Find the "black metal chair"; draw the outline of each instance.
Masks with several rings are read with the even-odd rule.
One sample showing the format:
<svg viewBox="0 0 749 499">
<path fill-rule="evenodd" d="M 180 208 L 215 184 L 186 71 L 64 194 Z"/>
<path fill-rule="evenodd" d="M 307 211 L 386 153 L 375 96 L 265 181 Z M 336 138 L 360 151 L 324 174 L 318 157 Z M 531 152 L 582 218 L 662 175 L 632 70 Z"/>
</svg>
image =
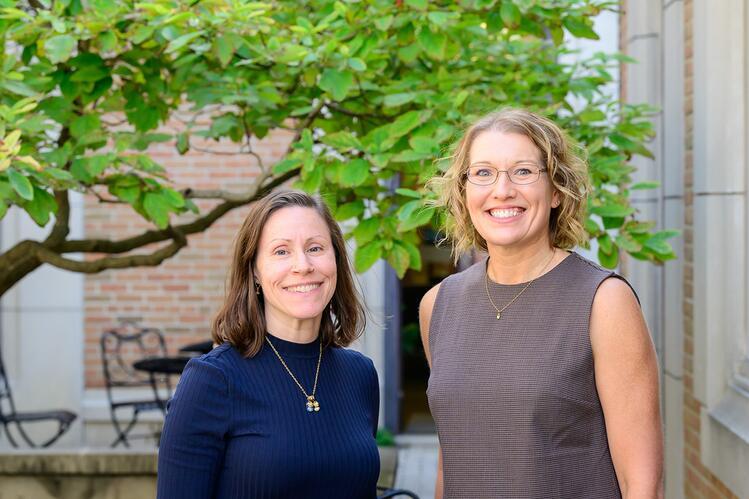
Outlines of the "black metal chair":
<svg viewBox="0 0 749 499">
<path fill-rule="evenodd" d="M 49 447 L 61 437 L 70 427 L 77 416 L 75 413 L 65 410 L 36 411 L 32 412 L 17 412 L 15 406 L 10 386 L 3 363 L 1 350 L 0 353 L 0 422 L 3 426 L 6 436 L 13 447 L 19 447 L 10 430 L 10 425 L 15 425 L 18 433 L 29 447 Z M 45 422 L 58 422 L 58 428 L 56 434 L 41 444 L 34 442 L 24 429 L 23 424 Z"/>
<path fill-rule="evenodd" d="M 151 374 L 133 368 L 133 361 L 166 356 L 166 347 L 163 335 L 157 328 L 143 328 L 131 323 L 123 325 L 119 330 L 111 330 L 103 333 L 100 340 L 103 372 L 112 422 L 117 435 L 110 447 L 114 447 L 121 443 L 129 448 L 128 438 L 148 438 L 152 437 L 158 441 L 158 433 L 146 435 L 130 435 L 142 412 L 157 410 L 164 413 L 166 409 L 165 405 L 171 393 L 171 384 L 168 375 L 158 376 L 155 380 Z M 147 386 L 151 395 L 134 398 L 128 392 L 135 388 L 146 388 Z M 131 411 L 129 420 L 119 418 L 125 409 Z M 157 383 L 167 392 L 165 397 L 158 396 Z"/>
<path fill-rule="evenodd" d="M 378 487 L 377 490 L 378 494 L 376 499 L 387 499 L 401 497 L 407 497 L 413 499 L 419 499 L 419 496 L 412 492 L 408 490 L 404 489 L 399 489 Z"/>
<path fill-rule="evenodd" d="M 192 355 L 196 355 L 196 356 L 208 353 L 213 349 L 213 341 L 211 340 L 190 344 L 182 346 L 179 350 L 180 354 Z"/>
</svg>

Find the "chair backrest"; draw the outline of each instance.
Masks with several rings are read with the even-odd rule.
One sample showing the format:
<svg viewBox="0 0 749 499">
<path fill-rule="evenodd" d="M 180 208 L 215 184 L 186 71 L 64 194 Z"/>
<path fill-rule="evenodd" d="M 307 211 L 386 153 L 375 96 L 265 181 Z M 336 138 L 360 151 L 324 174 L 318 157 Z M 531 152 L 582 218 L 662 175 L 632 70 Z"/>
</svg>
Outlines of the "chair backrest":
<svg viewBox="0 0 749 499">
<path fill-rule="evenodd" d="M 166 347 L 164 337 L 160 330 L 153 328 L 141 328 L 130 325 L 116 330 L 107 331 L 103 333 L 100 340 L 103 370 L 107 388 L 126 386 L 146 386 L 150 384 L 148 374 L 144 373 L 133 368 L 133 362 L 147 358 L 166 356 Z"/>
<path fill-rule="evenodd" d="M 5 422 L 5 417 L 14 415 L 16 411 L 8 378 L 4 367 L 2 351 L 0 348 L 0 423 Z"/>
</svg>

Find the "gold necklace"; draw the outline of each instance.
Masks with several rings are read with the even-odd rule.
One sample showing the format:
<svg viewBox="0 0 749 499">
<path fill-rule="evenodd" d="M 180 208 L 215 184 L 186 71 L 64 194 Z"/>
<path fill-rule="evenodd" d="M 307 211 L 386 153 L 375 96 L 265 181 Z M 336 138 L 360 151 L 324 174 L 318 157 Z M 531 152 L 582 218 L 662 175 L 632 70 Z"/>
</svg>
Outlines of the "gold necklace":
<svg viewBox="0 0 749 499">
<path fill-rule="evenodd" d="M 531 284 L 542 275 L 543 275 L 546 268 L 551 262 L 555 254 L 555 248 L 553 248 L 551 257 L 546 263 L 537 277 L 528 282 L 520 292 L 515 295 L 510 302 L 500 309 L 493 301 L 490 294 L 489 289 L 488 264 L 488 259 L 487 262 L 487 267 L 485 277 L 485 286 L 488 299 L 497 312 L 496 319 L 500 320 L 503 312 L 526 291 Z"/>
<path fill-rule="evenodd" d="M 315 398 L 315 394 L 318 381 L 323 348 L 322 347 L 322 339 L 320 339 L 320 348 L 312 393 L 308 394 L 283 359 L 266 334 L 265 338 L 273 351 L 280 361 L 283 366 L 304 395 L 306 399 L 306 408 L 307 412 L 317 412 L 321 409 L 319 403 Z"/>
</svg>

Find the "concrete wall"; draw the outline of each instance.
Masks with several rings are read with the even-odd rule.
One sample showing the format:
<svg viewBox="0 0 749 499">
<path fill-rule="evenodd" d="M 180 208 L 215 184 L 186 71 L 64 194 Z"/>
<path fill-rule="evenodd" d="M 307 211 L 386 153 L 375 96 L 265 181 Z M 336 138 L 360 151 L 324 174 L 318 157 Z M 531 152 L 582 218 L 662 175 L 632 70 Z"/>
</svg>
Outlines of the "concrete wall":
<svg viewBox="0 0 749 499">
<path fill-rule="evenodd" d="M 659 179 L 662 187 L 635 200 L 639 209 L 658 221 L 660 227 L 683 229 L 682 237 L 673 241 L 679 259 L 659 268 L 632 262 L 629 276 L 644 296 L 645 312 L 662 359 L 666 442 L 666 491 L 669 498 L 749 497 L 749 412 L 747 296 L 747 175 L 749 164 L 749 40 L 749 9 L 743 0 L 716 2 L 705 0 L 625 0 L 626 34 L 622 39 L 622 48 L 640 62 L 627 68 L 622 92 L 630 102 L 649 102 L 661 110 L 653 119 L 658 134 L 651 146 L 655 160 L 638 160 L 638 179 Z"/>
</svg>

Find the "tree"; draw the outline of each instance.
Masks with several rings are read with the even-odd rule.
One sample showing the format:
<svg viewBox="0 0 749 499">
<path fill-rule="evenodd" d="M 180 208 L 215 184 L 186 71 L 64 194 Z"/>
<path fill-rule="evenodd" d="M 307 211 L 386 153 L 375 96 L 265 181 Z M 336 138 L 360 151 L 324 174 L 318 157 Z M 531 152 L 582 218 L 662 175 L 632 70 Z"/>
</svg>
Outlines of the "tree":
<svg viewBox="0 0 749 499">
<path fill-rule="evenodd" d="M 657 262 L 673 257 L 666 231 L 654 232 L 652 223 L 639 221 L 628 200 L 631 188 L 653 188 L 652 184 L 631 185 L 629 159 L 635 154 L 650 155 L 643 143 L 652 133 L 645 107 L 622 105 L 600 91 L 612 79 L 609 71 L 623 58 L 601 54 L 582 62 L 564 63 L 564 35 L 596 39 L 591 18 L 618 2 L 603 0 L 296 0 L 265 2 L 238 0 L 153 0 L 148 2 L 101 0 L 0 0 L 0 33 L 4 47 L 0 65 L 0 218 L 15 204 L 41 226 L 52 225 L 45 240 L 24 240 L 0 255 L 0 295 L 42 264 L 85 273 L 142 265 L 157 265 L 186 245 L 188 235 L 203 231 L 228 211 L 251 202 L 290 178 L 306 191 L 320 191 L 339 221 L 355 220 L 350 236 L 356 240 L 355 265 L 361 272 L 383 256 L 401 276 L 409 268 L 420 268 L 417 229 L 433 222 L 437 215 L 424 206 L 424 183 L 467 121 L 505 104 L 522 105 L 554 117 L 589 149 L 593 185 L 587 229 L 598 242 L 603 265 L 616 266 L 620 250 Z M 148 145 L 166 141 L 185 154 L 195 137 L 235 141 L 240 154 L 255 156 L 250 142 L 280 127 L 294 132 L 286 155 L 275 166 L 264 165 L 256 183 L 244 192 L 175 190 L 163 168 L 148 155 Z M 125 239 L 69 239 L 69 193 L 81 191 L 104 202 L 127 204 L 155 227 Z M 194 199 L 217 200 L 216 207 L 200 213 Z M 184 127 L 172 133 L 162 125 L 181 116 Z M 78 252 L 104 255 L 79 262 L 65 256 Z M 188 223 L 174 223 L 176 214 L 195 212 Z"/>
</svg>

